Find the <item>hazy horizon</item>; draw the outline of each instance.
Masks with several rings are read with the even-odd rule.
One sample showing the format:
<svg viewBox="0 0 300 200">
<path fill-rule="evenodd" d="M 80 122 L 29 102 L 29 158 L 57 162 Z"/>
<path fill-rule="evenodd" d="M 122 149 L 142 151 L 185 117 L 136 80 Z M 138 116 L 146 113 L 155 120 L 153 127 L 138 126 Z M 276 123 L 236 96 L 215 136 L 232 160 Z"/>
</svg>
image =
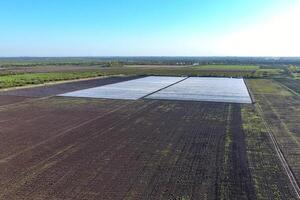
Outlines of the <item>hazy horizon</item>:
<svg viewBox="0 0 300 200">
<path fill-rule="evenodd" d="M 0 42 L 0 57 L 300 57 L 300 29 L 298 25 L 300 17 L 300 0 L 255 0 L 249 1 L 221 0 L 217 3 L 206 0 L 188 0 L 184 1 L 176 0 L 161 1 L 157 0 L 109 0 L 98 1 L 94 0 L 81 1 L 79 0 L 47 1 L 23 0 L 0 1 L 0 20 L 2 27 Z"/>
<path fill-rule="evenodd" d="M 300 56 L 179 56 L 150 56 L 152 55 L 146 56 L 142 56 L 144 55 L 138 56 L 122 56 L 115 55 L 111 56 L 0 56 L 1 59 L 20 58 L 271 58 L 269 59 L 275 58 L 273 59 L 280 58 L 293 58 L 300 59 Z"/>
</svg>

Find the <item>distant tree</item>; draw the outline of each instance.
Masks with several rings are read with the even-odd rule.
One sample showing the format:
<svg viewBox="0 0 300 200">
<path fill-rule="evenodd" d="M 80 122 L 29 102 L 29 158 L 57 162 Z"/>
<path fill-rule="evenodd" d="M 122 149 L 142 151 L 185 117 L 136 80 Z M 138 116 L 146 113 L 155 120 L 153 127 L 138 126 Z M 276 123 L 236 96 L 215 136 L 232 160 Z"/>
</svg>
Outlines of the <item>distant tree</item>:
<svg viewBox="0 0 300 200">
<path fill-rule="evenodd" d="M 115 61 L 111 61 L 105 66 L 110 67 L 120 67 L 124 66 L 123 62 Z"/>
</svg>

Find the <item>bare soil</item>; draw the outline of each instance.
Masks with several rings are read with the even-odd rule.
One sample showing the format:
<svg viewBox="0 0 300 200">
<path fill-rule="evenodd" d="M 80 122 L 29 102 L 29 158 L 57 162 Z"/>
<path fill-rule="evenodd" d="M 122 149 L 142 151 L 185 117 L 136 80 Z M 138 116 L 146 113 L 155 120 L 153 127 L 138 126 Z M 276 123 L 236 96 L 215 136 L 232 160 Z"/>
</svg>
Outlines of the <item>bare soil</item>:
<svg viewBox="0 0 300 200">
<path fill-rule="evenodd" d="M 259 199 L 257 193 L 257 185 L 252 176 L 247 159 L 251 159 L 252 167 L 255 159 L 249 150 L 245 138 L 241 116 L 241 105 L 237 104 L 197 102 L 145 100 L 131 101 L 56 97 L 52 95 L 79 89 L 131 79 L 131 78 L 113 78 L 89 81 L 70 84 L 55 85 L 50 87 L 31 88 L 7 92 L 0 95 L 0 102 L 4 102 L 0 108 L 0 199 L 103 199 L 107 200 L 130 199 L 240 199 Z M 280 172 L 270 180 L 262 174 L 261 181 L 265 190 L 270 192 L 272 187 L 280 187 L 281 182 L 276 180 L 286 180 L 284 174 Z M 294 199 L 291 192 L 287 191 L 287 195 L 276 194 Z M 270 159 L 262 152 L 258 152 L 261 158 Z M 257 144 L 261 143 L 254 136 L 253 143 Z M 263 142 L 269 142 L 265 137 Z"/>
<path fill-rule="evenodd" d="M 216 199 L 218 194 L 217 180 L 222 181 L 218 177 L 218 168 L 223 162 L 223 140 L 227 124 L 228 104 L 155 101 L 126 101 L 96 100 L 61 98 L 50 98 L 0 111 L 0 125 L 1 131 L 0 138 L 0 199 L 41 199 L 45 198 L 56 199 L 176 199 L 184 198 L 193 199 Z M 236 187 L 237 193 L 250 195 L 251 182 L 243 158 L 234 156 L 241 149 L 235 149 L 232 155 L 238 165 L 237 173 L 241 170 L 245 178 L 241 181 L 237 176 L 237 182 L 243 182 L 247 187 Z"/>
</svg>

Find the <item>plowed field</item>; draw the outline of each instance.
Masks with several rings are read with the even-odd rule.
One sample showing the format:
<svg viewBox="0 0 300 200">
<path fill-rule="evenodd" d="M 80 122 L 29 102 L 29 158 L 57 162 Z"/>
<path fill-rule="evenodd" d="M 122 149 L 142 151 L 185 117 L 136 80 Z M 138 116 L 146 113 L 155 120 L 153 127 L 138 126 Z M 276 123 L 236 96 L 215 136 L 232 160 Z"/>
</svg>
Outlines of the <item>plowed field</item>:
<svg viewBox="0 0 300 200">
<path fill-rule="evenodd" d="M 33 95 L 31 100 L 0 105 L 0 199 L 164 199 L 296 199 L 264 128 L 252 105 L 246 105 L 222 103 L 144 100 L 133 101 L 54 97 L 44 96 L 40 99 Z M 15 98 L 14 94 L 9 94 L 11 98 Z M 1 98 L 8 98 L 7 94 Z"/>
</svg>

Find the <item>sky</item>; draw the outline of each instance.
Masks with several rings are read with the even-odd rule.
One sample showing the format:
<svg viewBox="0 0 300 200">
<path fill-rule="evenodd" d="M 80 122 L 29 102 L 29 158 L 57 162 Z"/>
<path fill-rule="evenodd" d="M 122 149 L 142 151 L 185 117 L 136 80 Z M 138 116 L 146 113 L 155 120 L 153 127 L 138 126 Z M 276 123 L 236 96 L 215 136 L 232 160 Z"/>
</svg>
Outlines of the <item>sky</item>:
<svg viewBox="0 0 300 200">
<path fill-rule="evenodd" d="M 0 0 L 0 57 L 31 56 L 159 56 L 300 56 L 300 0 L 168 0 L 24 0 Z"/>
</svg>

